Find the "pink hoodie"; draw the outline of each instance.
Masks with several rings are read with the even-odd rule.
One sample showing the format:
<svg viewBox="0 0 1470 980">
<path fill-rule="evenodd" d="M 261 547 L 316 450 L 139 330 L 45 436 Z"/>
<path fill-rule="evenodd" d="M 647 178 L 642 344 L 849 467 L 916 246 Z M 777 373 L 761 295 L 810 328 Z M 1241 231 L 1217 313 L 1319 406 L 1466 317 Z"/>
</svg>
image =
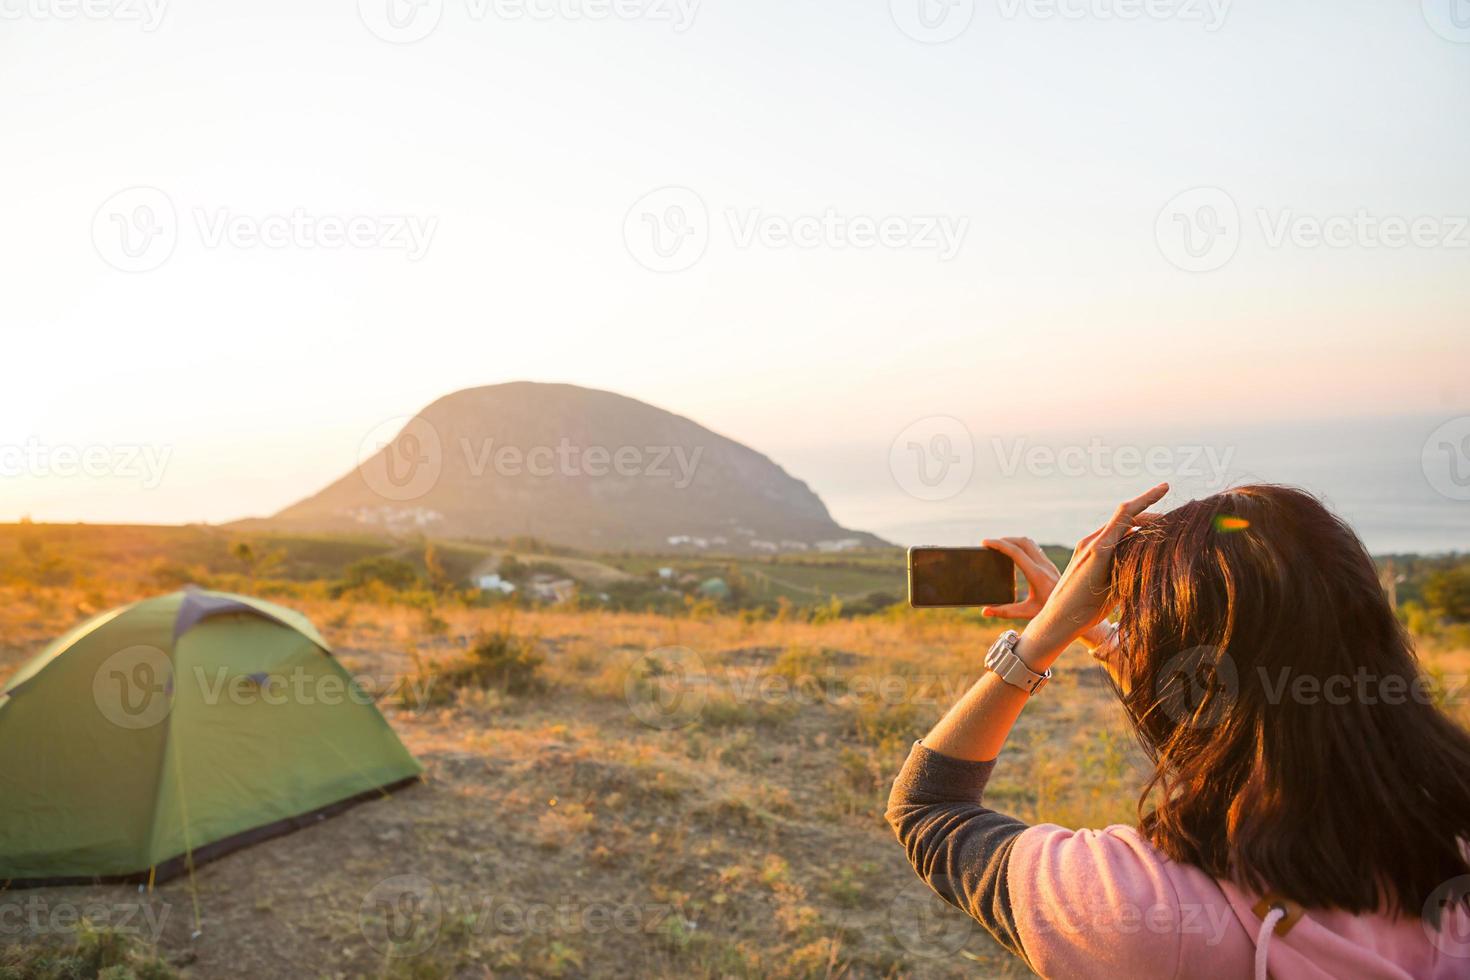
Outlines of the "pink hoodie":
<svg viewBox="0 0 1470 980">
<path fill-rule="evenodd" d="M 1050 824 L 1033 826 L 985 807 L 980 799 L 995 762 L 968 762 L 947 757 L 916 743 L 893 788 L 886 814 L 916 871 L 940 896 L 978 920 L 1002 946 L 1024 959 L 1033 970 L 1044 977 L 1215 978 L 1273 977 L 1277 980 L 1389 980 L 1470 978 L 1470 915 L 1464 899 L 1470 888 L 1470 876 L 1450 880 L 1425 901 L 1440 904 L 1444 916 L 1439 930 L 1420 918 L 1299 908 L 1282 902 L 1293 918 L 1260 906 L 1270 923 L 1257 914 L 1259 897 L 1166 857 L 1130 827 L 1114 825 L 1101 830 L 1071 830 Z"/>
<path fill-rule="evenodd" d="M 1034 971 L 1046 977 L 1120 977 L 1237 978 L 1251 976 L 1263 920 L 1252 911 L 1258 899 L 1193 867 L 1168 860 L 1129 826 L 1073 831 L 1053 825 L 1038 825 L 1017 835 L 1008 863 L 1010 897 L 1024 951 Z M 1265 942 L 1268 974 L 1276 980 L 1470 978 L 1470 914 L 1461 902 L 1447 908 L 1440 932 L 1418 919 L 1381 915 L 1359 916 L 1332 910 L 1309 910 L 1282 935 L 1274 934 Z"/>
</svg>

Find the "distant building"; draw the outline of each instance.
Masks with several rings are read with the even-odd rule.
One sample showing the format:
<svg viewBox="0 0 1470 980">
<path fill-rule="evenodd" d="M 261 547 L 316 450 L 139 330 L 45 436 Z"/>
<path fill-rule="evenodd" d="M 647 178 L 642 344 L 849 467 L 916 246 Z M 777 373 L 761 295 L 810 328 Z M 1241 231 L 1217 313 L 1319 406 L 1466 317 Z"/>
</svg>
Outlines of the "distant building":
<svg viewBox="0 0 1470 980">
<path fill-rule="evenodd" d="M 668 580 L 674 579 L 675 571 L 672 567 L 660 567 L 658 570 L 659 579 Z"/>
<path fill-rule="evenodd" d="M 498 574 L 480 575 L 476 581 L 477 587 L 483 591 L 495 591 L 504 594 L 510 594 L 516 591 L 516 585 L 504 579 Z"/>
<path fill-rule="evenodd" d="M 750 548 L 761 551 L 776 552 L 780 549 L 777 544 L 770 541 L 759 539 L 753 539 L 749 542 Z"/>
<path fill-rule="evenodd" d="M 421 507 L 399 508 L 385 505 L 374 508 L 363 507 L 350 510 L 346 513 L 359 523 L 383 527 L 392 532 L 410 529 L 423 529 L 443 519 L 443 515 L 435 510 Z"/>
<path fill-rule="evenodd" d="M 804 551 L 809 550 L 809 546 L 806 542 L 789 539 L 785 539 L 780 542 L 780 547 L 785 550 L 800 551 Z"/>
<path fill-rule="evenodd" d="M 715 577 L 706 580 L 699 585 L 698 590 L 700 595 L 710 598 L 722 599 L 730 597 L 731 591 L 727 583 L 721 578 Z"/>
<path fill-rule="evenodd" d="M 575 596 L 577 589 L 577 584 L 574 580 L 563 578 L 559 579 L 543 574 L 534 575 L 528 586 L 528 590 L 532 597 L 540 601 L 551 603 L 560 603 L 568 601 Z"/>
<path fill-rule="evenodd" d="M 851 538 L 834 540 L 825 540 L 816 542 L 816 549 L 823 552 L 841 552 L 861 547 L 862 543 L 860 539 Z"/>
</svg>

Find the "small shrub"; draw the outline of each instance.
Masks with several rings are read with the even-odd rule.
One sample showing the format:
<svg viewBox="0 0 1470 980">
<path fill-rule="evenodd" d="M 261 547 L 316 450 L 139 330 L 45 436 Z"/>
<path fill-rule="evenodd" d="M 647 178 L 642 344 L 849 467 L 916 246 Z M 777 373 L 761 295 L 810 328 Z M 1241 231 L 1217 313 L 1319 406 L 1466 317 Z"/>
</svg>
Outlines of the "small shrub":
<svg viewBox="0 0 1470 980">
<path fill-rule="evenodd" d="M 70 945 L 0 945 L 0 980 L 173 980 L 177 975 L 138 939 L 113 929 L 95 926 L 84 919 Z"/>
<path fill-rule="evenodd" d="M 498 690 L 513 696 L 536 694 L 545 690 L 545 680 L 541 675 L 544 659 L 533 640 L 518 636 L 506 629 L 481 634 L 468 654 L 458 659 L 437 665 L 429 665 L 417 660 L 419 677 L 412 687 L 416 692 L 417 707 L 436 706 L 451 703 L 459 690 Z"/>
<path fill-rule="evenodd" d="M 797 693 L 813 696 L 842 694 L 847 688 L 847 683 L 838 673 L 840 658 L 834 651 L 792 645 L 783 650 L 771 667 L 771 673 L 787 680 Z"/>
<path fill-rule="evenodd" d="M 852 714 L 855 731 L 861 742 L 881 748 L 889 748 L 906 744 L 922 735 L 926 726 L 921 719 L 917 706 L 911 701 L 888 703 L 881 701 L 863 701 L 858 703 Z"/>
<path fill-rule="evenodd" d="M 389 556 L 375 556 L 358 560 L 348 565 L 344 571 L 342 580 L 335 591 L 339 594 L 351 592 L 377 583 L 391 591 L 403 591 L 415 588 L 420 582 L 419 572 L 411 564 Z"/>
</svg>

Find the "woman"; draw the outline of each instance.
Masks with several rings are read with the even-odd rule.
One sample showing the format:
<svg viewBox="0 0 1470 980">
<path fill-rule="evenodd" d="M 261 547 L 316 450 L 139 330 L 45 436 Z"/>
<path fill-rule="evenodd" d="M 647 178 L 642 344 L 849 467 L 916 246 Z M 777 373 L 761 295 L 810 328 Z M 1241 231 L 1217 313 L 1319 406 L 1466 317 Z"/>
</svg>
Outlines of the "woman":
<svg viewBox="0 0 1470 980">
<path fill-rule="evenodd" d="M 1027 538 L 984 542 L 1014 558 L 1030 587 L 1026 600 L 986 614 L 1030 619 L 1023 631 L 1004 634 L 986 659 L 990 668 L 912 751 L 895 784 L 886 814 L 919 875 L 945 899 L 980 921 L 1000 943 L 1044 977 L 1173 977 L 1379 978 L 1470 977 L 1470 870 L 1463 842 L 1470 840 L 1470 737 L 1440 712 L 1363 547 L 1349 528 L 1306 492 L 1275 486 L 1245 486 L 1156 515 L 1145 511 L 1169 489 L 1163 484 L 1120 506 L 1104 526 L 1081 541 L 1063 575 Z M 1022 822 L 984 807 L 982 792 L 1015 720 L 1065 650 L 1079 639 L 1104 663 L 1154 769 L 1139 800 L 1139 826 L 1076 831 Z M 1120 619 L 1114 628 L 1103 617 L 1114 607 Z"/>
</svg>

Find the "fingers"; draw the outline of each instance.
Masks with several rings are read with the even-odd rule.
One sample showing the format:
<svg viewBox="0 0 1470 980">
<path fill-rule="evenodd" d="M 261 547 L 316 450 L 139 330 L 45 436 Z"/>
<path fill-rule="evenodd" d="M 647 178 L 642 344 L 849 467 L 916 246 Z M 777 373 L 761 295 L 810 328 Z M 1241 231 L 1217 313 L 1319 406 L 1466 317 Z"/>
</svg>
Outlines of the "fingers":
<svg viewBox="0 0 1470 980">
<path fill-rule="evenodd" d="M 1168 493 L 1169 486 L 1168 482 L 1163 482 L 1136 497 L 1120 506 L 1120 511 L 1124 513 L 1130 520 L 1137 517 L 1149 507 L 1156 503 Z"/>
<path fill-rule="evenodd" d="M 1031 616 L 1031 611 L 1027 604 L 1023 602 L 1014 603 L 995 606 L 983 606 L 980 611 L 983 616 L 994 618 L 1025 618 Z"/>
<path fill-rule="evenodd" d="M 1147 508 L 1160 500 L 1168 493 L 1169 484 L 1161 483 L 1136 497 L 1119 505 L 1112 518 L 1097 537 L 1097 543 L 1102 546 L 1110 547 L 1139 522 Z M 1155 519 L 1159 515 L 1152 515 L 1144 521 Z"/>
<path fill-rule="evenodd" d="M 1041 564 L 1036 561 L 1025 547 L 1018 543 L 1019 538 L 986 539 L 982 542 L 984 546 L 1005 554 L 1015 562 L 1029 582 L 1039 581 L 1046 582 L 1054 578 L 1054 567 L 1048 562 Z"/>
<path fill-rule="evenodd" d="M 1017 545 L 1043 567 L 1055 567 L 1055 565 L 1035 541 L 1028 537 L 1009 537 L 1005 539 Z"/>
</svg>

